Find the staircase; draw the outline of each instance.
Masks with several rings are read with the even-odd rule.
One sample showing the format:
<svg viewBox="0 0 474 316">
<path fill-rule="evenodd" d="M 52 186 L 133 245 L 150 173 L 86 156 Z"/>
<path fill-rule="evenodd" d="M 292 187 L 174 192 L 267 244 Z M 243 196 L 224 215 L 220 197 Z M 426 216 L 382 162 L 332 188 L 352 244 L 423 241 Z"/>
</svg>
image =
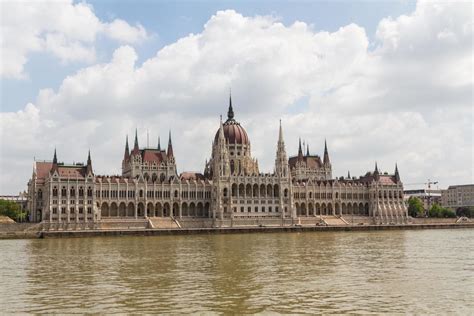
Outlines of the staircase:
<svg viewBox="0 0 474 316">
<path fill-rule="evenodd" d="M 177 221 L 173 218 L 169 217 L 152 217 L 148 219 L 148 220 L 150 227 L 154 229 L 167 229 L 180 228 L 180 226 Z"/>
</svg>

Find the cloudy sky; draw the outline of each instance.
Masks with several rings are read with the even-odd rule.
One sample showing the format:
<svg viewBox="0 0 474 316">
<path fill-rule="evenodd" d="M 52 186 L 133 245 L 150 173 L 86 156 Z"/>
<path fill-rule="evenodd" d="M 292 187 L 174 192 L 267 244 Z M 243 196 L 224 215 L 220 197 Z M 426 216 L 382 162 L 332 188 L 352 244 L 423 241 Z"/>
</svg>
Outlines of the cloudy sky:
<svg viewBox="0 0 474 316">
<path fill-rule="evenodd" d="M 349 169 L 354 177 L 372 169 L 376 160 L 380 169 L 392 173 L 397 161 L 406 188 L 424 187 L 410 184 L 438 180 L 440 187 L 473 182 L 473 8 L 470 2 L 428 2 L 422 1 L 352 2 L 263 1 L 213 2 L 89 1 L 85 2 L 59 1 L 50 2 L 0 1 L 1 52 L 0 69 L 1 84 L 0 143 L 0 194 L 14 194 L 26 188 L 34 160 L 51 159 L 56 146 L 60 162 L 85 161 L 90 147 L 95 171 L 99 174 L 120 174 L 125 137 L 137 128 L 141 146 L 146 146 L 148 130 L 150 147 L 156 147 L 158 135 L 165 144 L 170 128 L 179 171 L 202 171 L 205 159 L 210 156 L 211 142 L 218 127 L 220 114 L 226 115 L 230 87 L 237 120 L 246 128 L 250 138 L 254 157 L 258 158 L 261 172 L 271 172 L 274 164 L 279 119 L 282 119 L 288 155 L 296 154 L 299 136 L 307 142 L 312 154 L 322 154 L 325 138 L 328 142 L 334 176 L 346 175 Z"/>
</svg>

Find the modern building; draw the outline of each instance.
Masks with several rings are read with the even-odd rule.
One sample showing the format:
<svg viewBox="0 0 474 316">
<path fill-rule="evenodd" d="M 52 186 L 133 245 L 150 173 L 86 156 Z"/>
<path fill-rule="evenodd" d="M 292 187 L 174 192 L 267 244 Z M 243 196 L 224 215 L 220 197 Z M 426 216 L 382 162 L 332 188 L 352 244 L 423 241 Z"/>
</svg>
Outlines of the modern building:
<svg viewBox="0 0 474 316">
<path fill-rule="evenodd" d="M 449 208 L 455 210 L 460 207 L 474 207 L 474 184 L 468 184 L 464 185 L 457 185 L 449 186 L 447 190 L 442 190 L 441 195 L 441 206 Z"/>
<path fill-rule="evenodd" d="M 171 218 L 177 220 L 188 218 L 205 218 L 211 220 L 213 226 L 222 226 L 230 220 L 242 219 L 275 220 L 310 218 L 329 216 L 342 217 L 346 215 L 370 217 L 374 223 L 405 223 L 407 219 L 407 209 L 403 200 L 403 188 L 397 166 L 393 174 L 381 173 L 375 164 L 375 170 L 357 178 L 333 178 L 329 152 L 326 142 L 323 157 L 303 151 L 300 140 L 297 155 L 288 158 L 281 123 L 276 151 L 273 173 L 261 173 L 256 159 L 252 157 L 250 138 L 241 124 L 235 118 L 230 98 L 226 122 L 221 121 L 214 138 L 210 156 L 202 173 L 188 172 L 178 174 L 170 132 L 167 150 L 162 149 L 160 144 L 155 148 L 140 148 L 136 132 L 132 150 L 126 138 L 121 176 L 96 175 L 93 170 L 90 152 L 86 164 L 67 164 L 59 162 L 55 149 L 53 161 L 36 161 L 31 179 L 28 183 L 28 208 L 31 213 L 31 220 L 49 223 L 97 223 L 109 219 L 131 218 L 135 219 L 160 218 Z"/>
<path fill-rule="evenodd" d="M 416 197 L 420 199 L 423 203 L 424 209 L 427 210 L 435 203 L 441 205 L 441 190 L 435 189 L 412 189 L 408 190 L 404 190 L 404 195 L 406 202 L 411 197 Z"/>
</svg>

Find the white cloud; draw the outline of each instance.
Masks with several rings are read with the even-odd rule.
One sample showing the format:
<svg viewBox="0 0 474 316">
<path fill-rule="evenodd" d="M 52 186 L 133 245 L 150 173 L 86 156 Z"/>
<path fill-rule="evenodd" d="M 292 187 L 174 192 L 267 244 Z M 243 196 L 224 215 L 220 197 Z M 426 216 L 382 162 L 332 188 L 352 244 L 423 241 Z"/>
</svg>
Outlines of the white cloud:
<svg viewBox="0 0 474 316">
<path fill-rule="evenodd" d="M 363 28 L 353 24 L 345 26 L 332 33 L 314 30 L 300 21 L 286 27 L 271 17 L 245 17 L 231 10 L 217 12 L 205 25 L 202 33 L 189 35 L 162 49 L 141 65 L 136 64 L 137 54 L 132 47 L 124 46 L 117 49 L 109 63 L 90 66 L 66 78 L 57 90 L 41 90 L 36 101 L 21 112 L 0 114 L 2 137 L 0 169 L 0 192 L 23 190 L 29 175 L 32 155 L 50 160 L 55 144 L 61 161 L 85 160 L 88 147 L 92 149 L 95 170 L 99 173 L 119 173 L 125 134 L 139 127 L 140 143 L 145 144 L 147 128 L 150 132 L 150 145 L 156 146 L 157 134 L 162 135 L 162 145 L 166 144 L 168 129 L 172 129 L 179 170 L 202 170 L 205 158 L 209 157 L 213 137 L 218 125 L 218 115 L 226 112 L 228 89 L 232 86 L 235 116 L 246 128 L 252 142 L 253 155 L 259 159 L 261 171 L 270 172 L 273 167 L 279 117 L 283 119 L 287 150 L 290 155 L 296 153 L 298 136 L 303 137 L 310 145 L 311 152 L 321 154 L 326 136 L 336 176 L 344 175 L 350 168 L 352 176 L 362 174 L 372 168 L 375 159 L 383 169 L 391 172 L 397 160 L 405 182 L 424 182 L 427 178 L 436 179 L 444 186 L 454 183 L 472 182 L 472 57 L 472 46 L 465 43 L 468 38 L 472 42 L 472 28 L 465 27 L 471 22 L 464 4 L 451 5 L 422 2 L 411 14 L 394 19 L 388 18 L 380 21 L 374 50 L 370 50 L 368 39 Z"/>
<path fill-rule="evenodd" d="M 0 76 L 6 78 L 25 78 L 24 68 L 30 54 L 37 52 L 48 52 L 59 58 L 61 62 L 84 62 L 89 63 L 94 62 L 96 54 L 94 44 L 99 34 L 123 43 L 134 43 L 147 39 L 147 31 L 140 25 L 132 26 L 120 19 L 115 19 L 109 23 L 101 21 L 95 14 L 92 7 L 84 2 L 74 4 L 71 0 L 62 0 L 53 2 L 9 1 L 1 3 L 0 36 L 1 57 L 0 70 Z"/>
</svg>

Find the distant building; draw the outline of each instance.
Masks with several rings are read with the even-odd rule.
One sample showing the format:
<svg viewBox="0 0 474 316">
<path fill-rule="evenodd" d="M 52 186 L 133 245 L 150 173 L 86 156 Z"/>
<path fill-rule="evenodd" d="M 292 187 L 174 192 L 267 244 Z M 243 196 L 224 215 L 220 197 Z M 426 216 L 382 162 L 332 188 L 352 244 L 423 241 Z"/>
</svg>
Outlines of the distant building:
<svg viewBox="0 0 474 316">
<path fill-rule="evenodd" d="M 236 219 L 277 219 L 281 220 L 313 217 L 355 215 L 371 217 L 376 223 L 406 223 L 408 214 L 403 199 L 403 186 L 396 166 L 393 174 L 381 173 L 375 163 L 375 170 L 357 178 L 333 178 L 328 148 L 325 142 L 323 157 L 310 153 L 308 147 L 304 153 L 300 141 L 297 155 L 287 158 L 281 123 L 276 149 L 274 169 L 272 173 L 260 173 L 257 159 L 251 156 L 251 143 L 246 131 L 234 117 L 232 102 L 230 98 L 227 121 L 220 123 L 213 141 L 210 159 L 205 162 L 203 172 L 184 172 L 178 175 L 170 132 L 167 149 L 162 149 L 159 140 L 156 148 L 140 148 L 136 132 L 133 146 L 130 151 L 127 137 L 122 164 L 122 174 L 118 176 L 97 175 L 93 172 L 90 152 L 86 164 L 66 164 L 59 162 L 55 150 L 53 161 L 36 161 L 28 187 L 28 208 L 32 215 L 31 220 L 49 223 L 97 223 L 105 219 L 169 217 L 173 219 L 190 218 L 209 218 L 217 225 Z"/>
<path fill-rule="evenodd" d="M 411 197 L 416 197 L 420 199 L 423 203 L 424 207 L 425 210 L 429 209 L 434 203 L 441 204 L 441 190 L 431 189 L 413 189 L 409 190 L 404 190 L 404 197 L 406 202 Z"/>
<path fill-rule="evenodd" d="M 23 210 L 27 209 L 28 196 L 26 192 L 22 192 L 18 195 L 0 195 L 0 200 L 5 200 L 12 201 L 18 204 L 21 208 Z"/>
<path fill-rule="evenodd" d="M 459 207 L 470 207 L 474 206 L 474 184 L 467 184 L 465 185 L 457 185 L 449 186 L 447 190 L 442 190 L 441 203 L 443 207 L 450 208 L 455 210 Z"/>
</svg>

